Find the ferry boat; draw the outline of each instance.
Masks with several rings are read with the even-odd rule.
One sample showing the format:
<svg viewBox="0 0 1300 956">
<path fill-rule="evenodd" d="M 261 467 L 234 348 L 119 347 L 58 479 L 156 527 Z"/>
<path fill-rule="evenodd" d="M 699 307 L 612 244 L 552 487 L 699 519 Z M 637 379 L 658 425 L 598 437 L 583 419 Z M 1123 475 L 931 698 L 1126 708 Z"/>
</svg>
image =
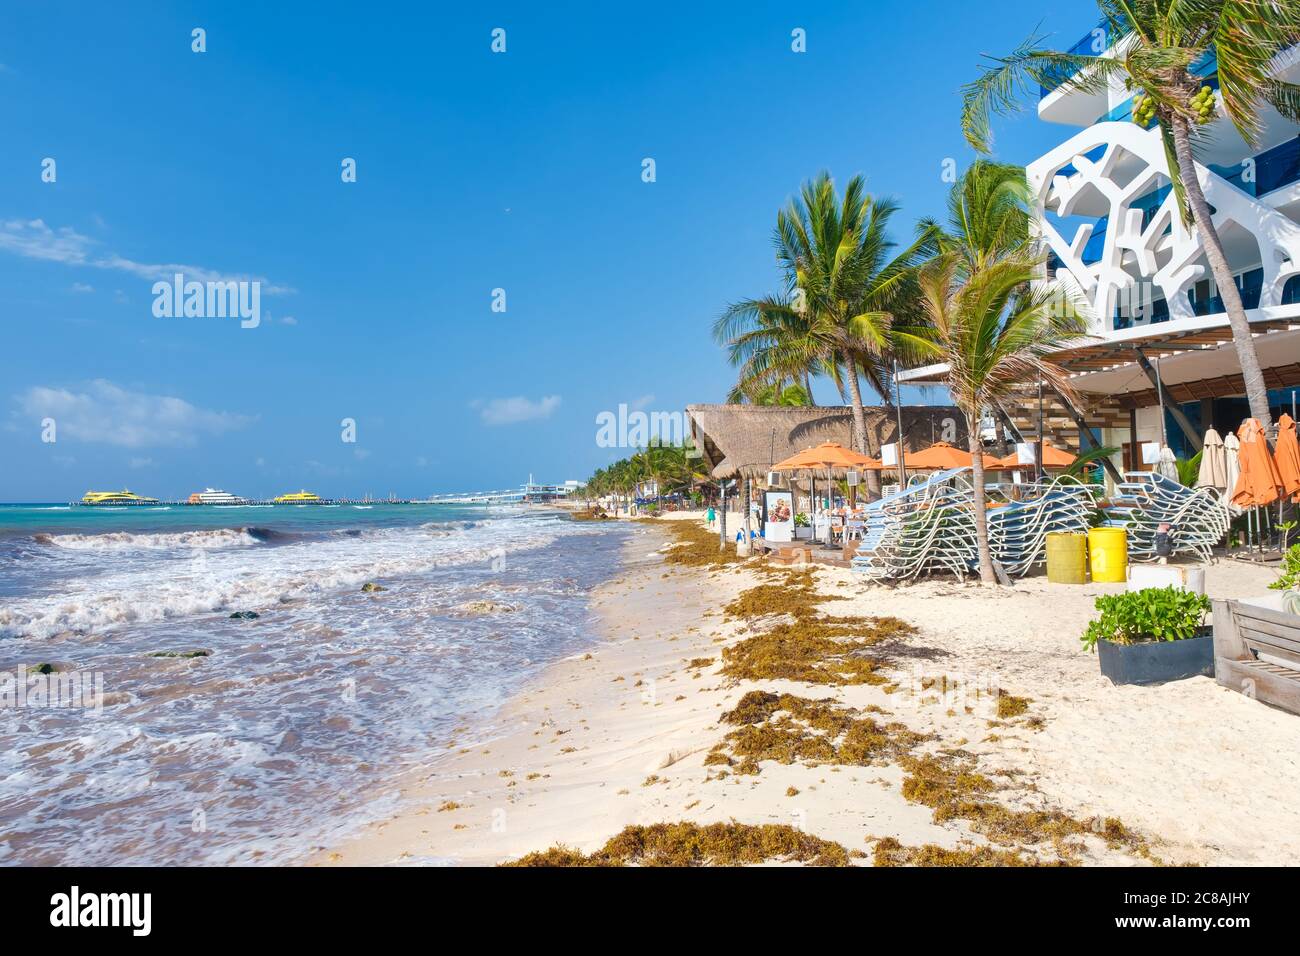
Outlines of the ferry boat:
<svg viewBox="0 0 1300 956">
<path fill-rule="evenodd" d="M 138 495 L 124 489 L 120 491 L 88 491 L 81 500 L 81 504 L 91 506 L 131 506 L 154 505 L 159 504 L 159 499 Z"/>
<path fill-rule="evenodd" d="M 208 487 L 202 492 L 193 493 L 189 496 L 188 503 L 192 505 L 241 505 L 250 503 L 248 499 L 233 495 L 225 491 Z"/>
<path fill-rule="evenodd" d="M 322 503 L 322 499 L 314 493 L 304 490 L 297 492 L 284 494 L 273 499 L 276 504 L 315 504 Z"/>
</svg>

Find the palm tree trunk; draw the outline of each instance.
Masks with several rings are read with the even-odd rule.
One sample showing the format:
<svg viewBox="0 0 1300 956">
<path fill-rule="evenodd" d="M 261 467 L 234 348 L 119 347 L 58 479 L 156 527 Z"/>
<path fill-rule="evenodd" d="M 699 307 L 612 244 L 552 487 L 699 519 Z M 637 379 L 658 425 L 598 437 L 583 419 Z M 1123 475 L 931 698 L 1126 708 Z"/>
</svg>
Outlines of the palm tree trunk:
<svg viewBox="0 0 1300 956">
<path fill-rule="evenodd" d="M 979 571 L 982 585 L 997 585 L 997 580 L 993 567 L 989 545 L 984 482 L 983 450 L 980 438 L 979 414 L 967 414 L 969 435 L 968 446 L 973 458 L 972 473 L 975 524 Z"/>
<path fill-rule="evenodd" d="M 1171 121 L 1175 153 L 1184 187 L 1196 227 L 1201 236 L 1204 250 L 1228 317 L 1252 415 L 1266 428 L 1271 424 L 1267 390 L 1244 308 L 1218 234 L 1213 224 L 1209 205 L 1197 177 L 1191 145 L 1188 120 L 1175 115 Z"/>
<path fill-rule="evenodd" d="M 856 449 L 860 453 L 874 457 L 874 453 L 868 450 L 871 443 L 867 432 L 866 419 L 856 364 L 851 358 L 847 358 L 845 362 L 853 415 Z M 878 471 L 870 470 L 866 472 L 866 482 L 869 495 L 874 499 L 880 497 L 880 477 Z"/>
<path fill-rule="evenodd" d="M 804 387 L 808 398 L 809 406 L 816 407 L 817 405 L 816 401 L 813 395 L 811 383 L 811 376 L 806 370 L 803 377 L 804 379 Z"/>
</svg>

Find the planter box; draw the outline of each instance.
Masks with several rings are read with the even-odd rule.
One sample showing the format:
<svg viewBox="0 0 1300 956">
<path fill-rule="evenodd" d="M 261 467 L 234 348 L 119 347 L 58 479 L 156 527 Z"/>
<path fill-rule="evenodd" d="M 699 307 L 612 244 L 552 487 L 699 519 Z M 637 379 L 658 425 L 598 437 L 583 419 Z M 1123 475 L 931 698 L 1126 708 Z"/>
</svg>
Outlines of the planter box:
<svg viewBox="0 0 1300 956">
<path fill-rule="evenodd" d="M 1127 645 L 1116 644 L 1105 640 L 1097 642 L 1101 673 L 1115 684 L 1155 684 L 1197 676 L 1214 676 L 1214 647 L 1212 633 L 1180 641 L 1156 641 Z"/>
</svg>

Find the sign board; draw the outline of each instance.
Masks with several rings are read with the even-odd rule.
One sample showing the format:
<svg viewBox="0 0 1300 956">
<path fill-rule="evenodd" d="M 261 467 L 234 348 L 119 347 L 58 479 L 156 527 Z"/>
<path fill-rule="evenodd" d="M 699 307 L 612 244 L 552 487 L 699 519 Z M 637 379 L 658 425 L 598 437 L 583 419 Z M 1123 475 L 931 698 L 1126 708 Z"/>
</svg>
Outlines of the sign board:
<svg viewBox="0 0 1300 956">
<path fill-rule="evenodd" d="M 881 446 L 881 462 L 883 466 L 894 467 L 898 465 L 898 443 L 889 443 Z"/>
<path fill-rule="evenodd" d="M 768 490 L 763 493 L 763 520 L 765 540 L 769 542 L 788 542 L 793 539 L 794 521 L 793 494 L 788 490 Z"/>
<path fill-rule="evenodd" d="M 1035 447 L 1034 443 L 1026 442 L 1019 442 L 1016 446 L 1018 464 L 1032 465 L 1035 464 Z"/>
<path fill-rule="evenodd" d="M 849 470 L 846 475 L 846 484 L 851 487 L 860 484 L 860 478 L 859 473 L 855 470 Z"/>
<path fill-rule="evenodd" d="M 1158 442 L 1146 442 L 1141 445 L 1142 460 L 1143 464 L 1150 465 L 1157 465 L 1160 460 L 1160 446 Z"/>
</svg>

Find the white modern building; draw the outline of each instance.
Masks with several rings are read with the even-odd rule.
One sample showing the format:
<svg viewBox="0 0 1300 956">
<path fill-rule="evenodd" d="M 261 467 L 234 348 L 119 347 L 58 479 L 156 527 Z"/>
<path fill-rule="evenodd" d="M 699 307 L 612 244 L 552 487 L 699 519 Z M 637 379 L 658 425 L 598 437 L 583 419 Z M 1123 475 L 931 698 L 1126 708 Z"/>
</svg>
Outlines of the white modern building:
<svg viewBox="0 0 1300 956">
<path fill-rule="evenodd" d="M 1137 445 L 1162 438 L 1156 379 L 1164 386 L 1167 410 L 1163 431 L 1176 453 L 1193 455 L 1207 427 L 1233 431 L 1247 414 L 1244 388 L 1226 316 L 1195 228 L 1184 225 L 1174 202 L 1159 128 L 1145 129 L 1131 121 L 1133 95 L 1118 81 L 1106 93 L 1096 95 L 1059 87 L 1040 89 L 1039 119 L 1063 126 L 1063 142 L 1027 166 L 1038 233 L 1049 248 L 1049 271 L 1069 274 L 1093 308 L 1089 340 L 1058 355 L 1088 406 L 1070 410 L 1053 398 L 1048 437 L 1087 448 L 1090 438 L 1125 450 L 1116 468 L 1139 467 Z M 1275 415 L 1291 408 L 1291 388 L 1300 389 L 1300 130 L 1265 106 L 1264 135 L 1255 148 L 1247 147 L 1228 119 L 1219 118 L 1204 129 L 1197 169 L 1253 329 Z M 1276 74 L 1291 83 L 1300 82 L 1300 47 L 1281 52 L 1272 63 Z M 1076 45 L 1076 51 L 1114 55 L 1104 28 L 1098 27 Z M 1217 90 L 1216 59 L 1211 53 L 1195 66 L 1207 86 Z M 1022 426 L 1034 421 L 1034 408 L 1013 416 Z M 939 377 L 929 369 L 912 372 L 913 381 Z"/>
</svg>

